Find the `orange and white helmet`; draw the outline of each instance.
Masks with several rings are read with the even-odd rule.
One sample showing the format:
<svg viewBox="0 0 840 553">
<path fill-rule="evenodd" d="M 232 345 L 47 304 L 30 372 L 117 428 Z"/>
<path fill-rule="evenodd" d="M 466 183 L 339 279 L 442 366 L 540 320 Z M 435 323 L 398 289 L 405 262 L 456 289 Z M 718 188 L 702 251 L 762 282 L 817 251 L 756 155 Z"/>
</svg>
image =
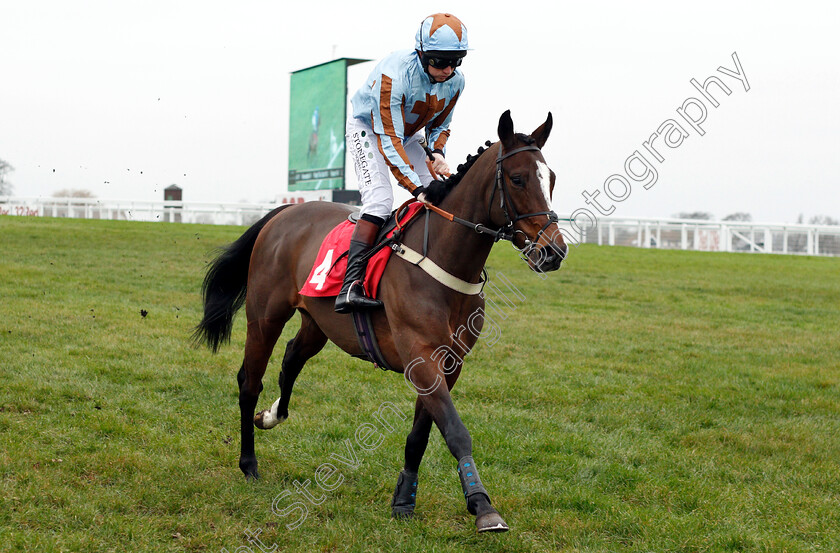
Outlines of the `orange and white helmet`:
<svg viewBox="0 0 840 553">
<path fill-rule="evenodd" d="M 447 13 L 439 13 L 429 16 L 423 20 L 416 34 L 415 41 L 415 49 L 423 53 L 434 52 L 439 54 L 445 52 L 454 57 L 464 57 L 468 49 L 467 27 L 454 15 Z"/>
</svg>

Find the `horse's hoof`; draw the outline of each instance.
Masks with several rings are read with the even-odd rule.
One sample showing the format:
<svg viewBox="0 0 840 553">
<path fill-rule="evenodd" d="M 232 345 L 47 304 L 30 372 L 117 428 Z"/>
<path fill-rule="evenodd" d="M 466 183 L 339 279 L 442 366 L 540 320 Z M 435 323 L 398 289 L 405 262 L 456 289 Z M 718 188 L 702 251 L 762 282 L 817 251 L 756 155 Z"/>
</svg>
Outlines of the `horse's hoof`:
<svg viewBox="0 0 840 553">
<path fill-rule="evenodd" d="M 239 466 L 245 477 L 249 481 L 253 480 L 255 481 L 259 479 L 259 476 L 257 468 L 257 462 L 255 458 L 251 459 L 245 460 L 240 460 Z"/>
<path fill-rule="evenodd" d="M 392 518 L 399 520 L 409 520 L 415 518 L 415 514 L 413 510 L 396 509 L 392 509 Z"/>
<path fill-rule="evenodd" d="M 408 472 L 404 470 L 399 473 L 398 480 L 392 499 L 391 505 L 392 509 L 392 517 L 395 519 L 410 519 L 414 517 L 414 511 L 416 503 L 416 497 L 418 477 L 417 472 Z"/>
<path fill-rule="evenodd" d="M 481 533 L 484 532 L 504 532 L 509 530 L 509 528 L 498 512 L 493 511 L 477 517 L 476 522 L 477 531 Z"/>
<path fill-rule="evenodd" d="M 264 430 L 270 429 L 276 426 L 286 420 L 286 417 L 275 417 L 270 409 L 259 412 L 254 418 L 254 425 L 258 428 Z"/>
</svg>

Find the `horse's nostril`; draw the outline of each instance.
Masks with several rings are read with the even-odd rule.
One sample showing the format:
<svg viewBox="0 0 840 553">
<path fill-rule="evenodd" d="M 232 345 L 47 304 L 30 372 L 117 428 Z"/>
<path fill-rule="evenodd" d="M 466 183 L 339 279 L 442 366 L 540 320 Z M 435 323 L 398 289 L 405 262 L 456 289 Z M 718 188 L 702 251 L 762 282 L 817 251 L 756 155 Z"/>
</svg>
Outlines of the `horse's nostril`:
<svg viewBox="0 0 840 553">
<path fill-rule="evenodd" d="M 561 260 L 563 260 L 567 257 L 568 253 L 568 245 L 564 243 L 561 250 L 560 256 Z"/>
<path fill-rule="evenodd" d="M 537 271 L 542 272 L 550 272 L 559 269 L 565 257 L 567 251 L 565 248 L 560 254 L 552 248 L 551 252 L 543 258 L 536 268 Z"/>
</svg>

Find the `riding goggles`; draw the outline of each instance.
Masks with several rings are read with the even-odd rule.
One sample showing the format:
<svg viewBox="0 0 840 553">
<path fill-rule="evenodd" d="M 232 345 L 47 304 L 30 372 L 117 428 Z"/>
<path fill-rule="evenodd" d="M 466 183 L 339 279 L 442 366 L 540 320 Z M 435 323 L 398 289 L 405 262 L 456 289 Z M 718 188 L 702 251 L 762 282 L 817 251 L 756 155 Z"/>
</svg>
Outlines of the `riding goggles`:
<svg viewBox="0 0 840 553">
<path fill-rule="evenodd" d="M 451 58 L 435 57 L 426 55 L 425 59 L 429 66 L 433 67 L 437 69 L 443 69 L 447 67 L 455 68 L 461 65 L 462 58 Z"/>
</svg>

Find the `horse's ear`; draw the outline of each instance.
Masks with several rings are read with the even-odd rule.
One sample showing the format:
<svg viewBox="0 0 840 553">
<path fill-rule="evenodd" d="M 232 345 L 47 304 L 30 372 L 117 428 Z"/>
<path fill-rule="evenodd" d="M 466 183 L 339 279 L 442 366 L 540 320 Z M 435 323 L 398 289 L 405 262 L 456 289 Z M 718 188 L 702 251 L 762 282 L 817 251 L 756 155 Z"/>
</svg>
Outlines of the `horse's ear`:
<svg viewBox="0 0 840 553">
<path fill-rule="evenodd" d="M 542 148 L 546 142 L 552 128 L 553 120 L 551 112 L 549 112 L 546 121 L 531 134 L 531 135 L 535 140 L 538 147 Z"/>
<path fill-rule="evenodd" d="M 499 119 L 498 134 L 503 145 L 508 147 L 512 145 L 514 140 L 514 131 L 513 122 L 510 114 L 510 110 L 506 110 Z"/>
</svg>

